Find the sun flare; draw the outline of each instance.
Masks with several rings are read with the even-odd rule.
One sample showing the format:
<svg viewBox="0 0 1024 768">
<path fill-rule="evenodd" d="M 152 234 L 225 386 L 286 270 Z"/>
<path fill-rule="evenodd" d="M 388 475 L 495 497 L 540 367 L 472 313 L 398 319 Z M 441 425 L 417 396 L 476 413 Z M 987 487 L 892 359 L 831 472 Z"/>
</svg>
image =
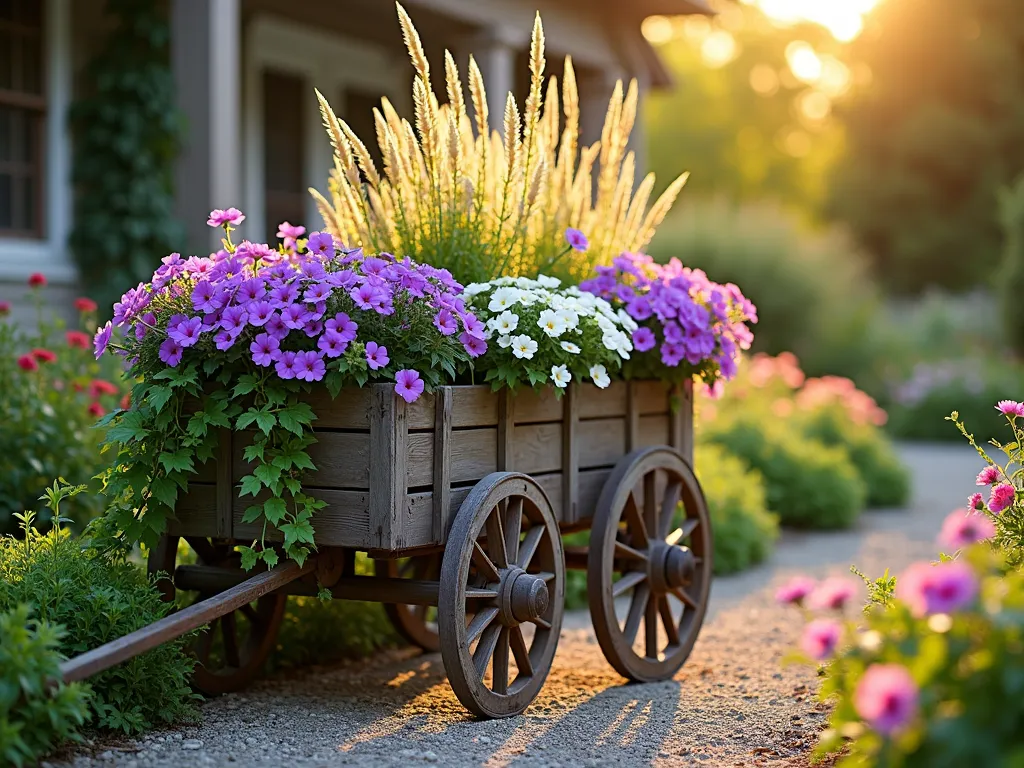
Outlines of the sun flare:
<svg viewBox="0 0 1024 768">
<path fill-rule="evenodd" d="M 811 21 L 826 27 L 838 41 L 847 42 L 855 38 L 862 31 L 865 15 L 875 7 L 880 0 L 742 0 L 749 4 L 756 4 L 766 15 L 779 22 L 789 24 L 805 21 Z"/>
</svg>

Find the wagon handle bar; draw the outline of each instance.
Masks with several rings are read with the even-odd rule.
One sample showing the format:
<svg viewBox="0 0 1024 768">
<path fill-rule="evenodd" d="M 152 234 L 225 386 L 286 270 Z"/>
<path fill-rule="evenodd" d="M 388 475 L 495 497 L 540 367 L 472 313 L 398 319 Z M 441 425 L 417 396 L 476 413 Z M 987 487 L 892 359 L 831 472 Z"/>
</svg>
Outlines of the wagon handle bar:
<svg viewBox="0 0 1024 768">
<path fill-rule="evenodd" d="M 299 578 L 315 569 L 316 557 L 310 557 L 301 566 L 294 562 L 282 563 L 268 571 L 260 573 L 225 591 L 196 603 L 126 635 L 66 661 L 60 665 L 62 680 L 66 683 L 82 680 L 206 624 L 239 608 Z"/>
</svg>

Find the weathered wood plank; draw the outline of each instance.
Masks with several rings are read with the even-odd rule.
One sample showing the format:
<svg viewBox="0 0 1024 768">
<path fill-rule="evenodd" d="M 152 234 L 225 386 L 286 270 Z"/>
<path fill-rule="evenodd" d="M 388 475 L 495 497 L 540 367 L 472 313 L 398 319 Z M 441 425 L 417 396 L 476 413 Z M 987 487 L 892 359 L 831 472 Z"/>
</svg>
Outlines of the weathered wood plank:
<svg viewBox="0 0 1024 768">
<path fill-rule="evenodd" d="M 188 535 L 212 537 L 217 536 L 217 508 L 218 500 L 216 484 L 190 481 L 188 492 L 180 496 L 175 507 L 175 518 L 168 521 L 168 532 L 174 535 Z M 238 493 L 233 489 L 233 493 Z"/>
<path fill-rule="evenodd" d="M 612 466 L 627 453 L 626 446 L 627 439 L 625 418 L 593 419 L 579 422 L 578 435 L 579 449 L 578 460 L 580 468 Z"/>
<path fill-rule="evenodd" d="M 226 428 L 218 429 L 217 467 L 216 471 L 217 477 L 216 483 L 217 491 L 217 511 L 215 523 L 216 537 L 221 538 L 230 538 L 232 534 L 232 519 L 231 506 L 234 493 L 231 458 L 232 454 L 233 436 L 232 430 Z"/>
<path fill-rule="evenodd" d="M 680 453 L 692 467 L 694 459 L 694 431 L 693 418 L 694 398 L 693 393 L 694 381 L 690 379 L 683 383 L 676 393 L 678 406 L 671 415 L 672 421 L 672 444 Z"/>
<path fill-rule="evenodd" d="M 497 461 L 497 471 L 511 471 L 515 463 L 514 453 L 515 449 L 514 437 L 515 433 L 514 425 L 516 402 L 510 390 L 499 391 L 497 432 L 496 435 Z"/>
<path fill-rule="evenodd" d="M 627 393 L 627 383 L 623 381 L 613 381 L 606 389 L 600 389 L 588 382 L 580 384 L 579 419 L 584 420 L 593 418 L 622 417 L 626 415 Z"/>
<path fill-rule="evenodd" d="M 631 380 L 626 382 L 627 392 L 626 417 L 626 454 L 630 453 L 639 447 L 639 404 L 637 382 Z"/>
<path fill-rule="evenodd" d="M 636 380 L 631 382 L 633 386 L 634 395 L 639 406 L 639 414 L 643 415 L 665 413 L 669 412 L 669 405 L 670 385 L 664 382 L 653 380 Z"/>
<path fill-rule="evenodd" d="M 326 507 L 317 513 L 313 521 L 318 546 L 339 546 L 357 548 L 378 548 L 379 532 L 370 526 L 370 493 L 361 491 L 343 491 L 319 489 L 309 489 L 310 495 L 327 503 Z M 259 538 L 263 528 L 261 523 L 250 524 L 241 522 L 245 509 L 253 503 L 259 503 L 264 499 L 261 495 L 254 501 L 252 497 L 234 500 L 233 507 L 235 539 L 250 540 Z M 267 528 L 267 541 L 281 541 L 284 537 L 272 527 Z"/>
<path fill-rule="evenodd" d="M 371 414 L 369 484 L 373 492 L 370 496 L 370 527 L 378 541 L 377 547 L 382 548 L 394 547 L 401 538 L 401 511 L 406 495 L 407 427 L 405 401 L 396 395 L 391 385 L 378 384 L 371 387 L 373 407 Z"/>
<path fill-rule="evenodd" d="M 435 395 L 435 421 L 433 437 L 433 489 L 431 539 L 439 542 L 446 527 L 446 522 L 450 508 L 452 413 L 453 398 L 450 387 L 442 387 Z"/>
<path fill-rule="evenodd" d="M 529 474 L 537 474 L 562 470 L 562 423 L 547 423 L 542 424 L 517 425 L 514 430 L 514 437 L 511 448 L 513 452 L 515 470 Z"/>
<path fill-rule="evenodd" d="M 671 422 L 670 415 L 666 413 L 657 415 L 644 415 L 639 418 L 639 446 L 670 445 L 671 437 Z"/>
<path fill-rule="evenodd" d="M 562 519 L 569 523 L 576 521 L 578 498 L 578 479 L 580 464 L 581 449 L 580 445 L 579 404 L 579 383 L 571 382 L 563 398 L 565 415 L 562 425 L 562 451 L 561 464 L 563 479 L 562 488 L 563 504 Z"/>
<path fill-rule="evenodd" d="M 514 395 L 515 403 L 515 423 L 519 424 L 561 421 L 564 416 L 565 397 L 557 397 L 554 387 L 548 386 L 539 391 L 524 387 L 518 390 Z"/>
<path fill-rule="evenodd" d="M 450 483 L 460 483 L 477 480 L 497 469 L 497 427 L 479 429 L 453 430 L 450 441 Z M 407 464 L 409 487 L 431 486 L 434 482 L 434 451 L 435 433 L 411 433 L 408 438 L 408 457 Z"/>
<path fill-rule="evenodd" d="M 370 445 L 370 434 L 350 432 L 316 432 L 317 442 L 306 450 L 317 469 L 306 474 L 306 483 L 311 486 L 332 488 L 369 489 Z M 243 476 L 252 472 L 255 465 L 244 460 L 244 448 L 251 445 L 255 432 L 246 431 L 236 434 L 234 442 L 233 472 L 236 483 Z"/>
</svg>

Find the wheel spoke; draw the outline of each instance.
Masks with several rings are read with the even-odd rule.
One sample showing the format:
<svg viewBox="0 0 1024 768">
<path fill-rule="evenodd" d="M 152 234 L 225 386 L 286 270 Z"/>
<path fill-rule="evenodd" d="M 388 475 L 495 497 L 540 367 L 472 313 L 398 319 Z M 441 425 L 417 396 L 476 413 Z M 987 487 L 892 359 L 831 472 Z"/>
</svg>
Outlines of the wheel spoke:
<svg viewBox="0 0 1024 768">
<path fill-rule="evenodd" d="M 639 540 L 634 542 L 638 548 L 645 549 L 648 547 L 649 539 L 646 527 L 643 519 L 639 512 L 634 495 L 631 491 L 627 497 L 623 513 L 630 533 Z"/>
<path fill-rule="evenodd" d="M 683 528 L 677 528 L 665 537 L 666 543 L 672 546 L 674 546 L 684 537 Z"/>
<path fill-rule="evenodd" d="M 541 617 L 537 617 L 531 620 L 531 622 L 540 628 L 548 630 L 551 629 L 551 623 L 545 619 Z"/>
<path fill-rule="evenodd" d="M 500 630 L 498 641 L 493 657 L 492 674 L 492 689 L 495 693 L 502 694 L 507 693 L 509 672 L 509 652 L 510 648 L 508 627 L 502 626 Z"/>
<path fill-rule="evenodd" d="M 658 601 L 658 605 L 669 646 L 678 646 L 680 642 L 678 628 L 671 611 L 671 606 L 666 595 L 662 595 Z"/>
<path fill-rule="evenodd" d="M 516 626 L 511 629 L 510 636 L 510 644 L 513 655 L 521 676 L 526 677 L 533 677 L 534 671 L 525 639 L 520 626 Z"/>
<path fill-rule="evenodd" d="M 204 664 L 209 660 L 212 648 L 215 630 L 220 621 L 219 617 L 210 623 L 202 634 L 198 644 L 198 651 L 197 656 L 200 662 Z"/>
<path fill-rule="evenodd" d="M 238 643 L 236 622 L 234 611 L 223 616 L 221 622 L 221 630 L 224 644 L 226 661 L 228 666 L 240 669 L 241 665 Z"/>
<path fill-rule="evenodd" d="M 472 555 L 472 559 L 477 568 L 488 582 L 500 582 L 500 577 L 497 568 L 484 550 L 479 541 L 475 541 Z"/>
<path fill-rule="evenodd" d="M 518 562 L 523 512 L 523 497 L 516 496 L 508 500 L 505 518 L 505 544 L 506 554 L 509 564 Z"/>
<path fill-rule="evenodd" d="M 518 556 L 516 560 L 516 564 L 523 569 L 527 569 L 540 544 L 546 532 L 545 526 L 540 525 L 529 528 L 527 533 L 520 547 Z"/>
<path fill-rule="evenodd" d="M 697 609 L 697 604 L 689 594 L 681 587 L 670 589 L 670 593 L 675 596 L 688 607 L 693 609 Z"/>
<path fill-rule="evenodd" d="M 640 584 L 646 580 L 646 573 L 643 571 L 630 571 L 612 585 L 612 597 L 618 597 Z"/>
<path fill-rule="evenodd" d="M 218 550 L 208 539 L 197 537 L 186 537 L 186 541 L 196 553 L 202 562 L 207 565 L 214 565 L 218 559 Z"/>
<path fill-rule="evenodd" d="M 472 656 L 474 665 L 477 671 L 478 677 L 482 678 L 495 651 L 502 628 L 501 624 L 493 624 L 484 631 L 479 644 Z"/>
<path fill-rule="evenodd" d="M 534 574 L 544 582 L 549 583 L 555 579 L 555 573 L 551 572 L 539 572 L 536 574 Z"/>
<path fill-rule="evenodd" d="M 683 537 L 689 537 L 696 529 L 699 525 L 700 521 L 696 518 L 687 518 L 682 524 L 681 528 L 683 532 Z"/>
<path fill-rule="evenodd" d="M 670 530 L 679 503 L 682 486 L 681 480 L 672 480 L 665 489 L 665 494 L 662 501 L 661 516 L 659 522 L 659 538 L 664 539 Z"/>
<path fill-rule="evenodd" d="M 501 569 L 507 568 L 509 563 L 505 545 L 504 532 L 502 522 L 502 511 L 500 505 L 489 513 L 486 521 L 487 541 L 487 546 L 490 556 L 497 567 Z"/>
<path fill-rule="evenodd" d="M 642 617 L 643 618 L 645 610 L 649 597 L 650 591 L 648 585 L 644 584 L 638 587 L 634 592 L 626 622 L 623 630 L 623 634 L 630 647 L 635 641 Z"/>
<path fill-rule="evenodd" d="M 644 520 L 649 540 L 652 536 L 656 536 L 659 530 L 658 519 L 657 476 L 657 472 L 653 470 L 645 475 L 643 479 L 644 491 Z"/>
<path fill-rule="evenodd" d="M 645 611 L 645 653 L 646 657 L 657 660 L 659 656 L 657 627 L 659 618 L 658 611 L 658 604 L 660 601 L 655 595 L 653 599 L 648 599 Z"/>
<path fill-rule="evenodd" d="M 476 614 L 467 629 L 466 642 L 468 646 L 478 639 L 485 629 L 489 627 L 498 614 L 498 609 L 495 607 L 487 607 Z"/>
<path fill-rule="evenodd" d="M 467 587 L 465 595 L 467 599 L 492 599 L 498 597 L 498 592 L 494 590 L 483 588 L 479 588 Z"/>
<path fill-rule="evenodd" d="M 645 553 L 639 551 L 621 542 L 615 541 L 615 556 L 618 558 L 646 562 L 648 558 Z"/>
<path fill-rule="evenodd" d="M 240 609 L 244 616 L 254 625 L 258 625 L 261 621 L 256 610 L 252 606 L 251 604 L 246 603 L 241 606 Z"/>
</svg>

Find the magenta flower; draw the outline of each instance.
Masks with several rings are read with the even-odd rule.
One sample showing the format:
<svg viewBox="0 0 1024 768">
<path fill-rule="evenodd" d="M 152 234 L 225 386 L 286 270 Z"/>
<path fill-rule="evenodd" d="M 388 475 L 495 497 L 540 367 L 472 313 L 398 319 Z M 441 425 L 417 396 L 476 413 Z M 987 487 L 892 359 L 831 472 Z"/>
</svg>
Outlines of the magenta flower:
<svg viewBox="0 0 1024 768">
<path fill-rule="evenodd" d="M 983 498 L 981 493 L 973 493 L 968 499 L 968 503 L 967 508 L 970 510 L 981 510 L 984 506 Z"/>
<path fill-rule="evenodd" d="M 290 351 L 286 351 L 280 353 L 275 363 L 275 371 L 280 378 L 288 380 L 296 378 L 297 372 L 297 353 Z"/>
<path fill-rule="evenodd" d="M 349 342 L 343 338 L 341 334 L 336 331 L 327 330 L 320 337 L 317 343 L 318 347 L 324 354 L 328 358 L 336 358 L 342 356 L 348 347 Z"/>
<path fill-rule="evenodd" d="M 938 540 L 940 544 L 954 550 L 963 548 L 984 540 L 991 539 L 996 533 L 995 525 L 987 516 L 969 510 L 956 510 L 945 518 Z"/>
<path fill-rule="evenodd" d="M 632 342 L 635 349 L 639 352 L 644 352 L 653 348 L 656 344 L 656 338 L 654 333 L 650 328 L 644 327 L 639 327 L 632 333 Z"/>
<path fill-rule="evenodd" d="M 998 467 L 991 465 L 987 465 L 978 475 L 976 479 L 976 485 L 981 486 L 991 485 L 997 482 L 1001 478 L 1001 473 Z"/>
<path fill-rule="evenodd" d="M 823 581 L 808 598 L 809 607 L 816 609 L 824 609 L 841 610 L 856 592 L 857 586 L 851 579 L 840 577 L 830 577 Z"/>
<path fill-rule="evenodd" d="M 386 347 L 380 346 L 375 342 L 371 341 L 366 344 L 365 350 L 365 354 L 368 366 L 372 370 L 377 370 L 387 365 L 390 361 Z"/>
<path fill-rule="evenodd" d="M 833 654 L 841 636 L 841 628 L 839 624 L 829 619 L 817 619 L 810 622 L 804 629 L 799 642 L 801 650 L 813 659 L 820 661 L 829 657 Z"/>
<path fill-rule="evenodd" d="M 897 580 L 896 596 L 907 604 L 914 616 L 920 618 L 926 615 L 937 613 L 950 613 L 968 605 L 974 600 L 978 589 L 978 580 L 971 567 L 960 561 L 946 561 L 934 565 L 924 562 L 919 562 L 910 566 Z"/>
<path fill-rule="evenodd" d="M 482 339 L 472 335 L 466 331 L 461 334 L 459 339 L 467 353 L 474 358 L 481 356 L 487 351 L 487 343 Z"/>
<path fill-rule="evenodd" d="M 289 327 L 285 324 L 279 313 L 275 312 L 267 321 L 264 326 L 264 330 L 270 335 L 280 340 L 284 339 L 288 335 L 290 331 Z"/>
<path fill-rule="evenodd" d="M 897 664 L 873 664 L 865 672 L 858 683 L 854 696 L 854 707 L 858 714 L 869 726 L 882 735 L 888 736 L 909 723 L 916 714 L 918 706 L 918 688 L 909 672 L 904 666 Z"/>
<path fill-rule="evenodd" d="M 448 336 L 454 334 L 458 329 L 458 324 L 453 314 L 447 309 L 442 308 L 435 316 L 433 322 L 435 326 L 443 335 Z"/>
<path fill-rule="evenodd" d="M 294 242 L 294 240 L 302 236 L 306 231 L 304 226 L 296 225 L 292 225 L 286 221 L 280 224 L 277 233 L 278 238 L 286 241 L 290 239 Z"/>
<path fill-rule="evenodd" d="M 627 313 L 635 320 L 641 322 L 649 318 L 653 312 L 649 301 L 643 297 L 638 296 L 630 300 L 626 306 Z"/>
<path fill-rule="evenodd" d="M 298 352 L 295 359 L 295 374 L 296 378 L 309 382 L 318 381 L 322 380 L 326 372 L 326 366 L 322 358 L 314 351 Z"/>
<path fill-rule="evenodd" d="M 250 345 L 253 362 L 258 365 L 265 367 L 269 366 L 279 358 L 280 342 L 275 338 L 266 333 L 260 333 L 253 341 Z"/>
<path fill-rule="evenodd" d="M 179 343 L 183 347 L 189 347 L 195 345 L 199 340 L 202 329 L 203 323 L 201 319 L 196 317 L 181 320 L 176 324 L 168 326 L 167 331 L 168 337 Z"/>
<path fill-rule="evenodd" d="M 424 390 L 424 383 L 417 371 L 409 369 L 404 369 L 396 372 L 396 377 L 395 392 L 407 402 L 411 403 L 418 399 Z"/>
<path fill-rule="evenodd" d="M 999 514 L 1014 503 L 1015 499 L 1016 490 L 1014 486 L 1007 483 L 1003 483 L 992 488 L 991 494 L 988 504 L 989 511 L 995 514 Z"/>
<path fill-rule="evenodd" d="M 815 587 L 815 582 L 811 579 L 805 576 L 796 576 L 789 580 L 778 589 L 775 595 L 776 601 L 783 604 L 802 604 L 803 600 L 811 594 Z"/>
<path fill-rule="evenodd" d="M 329 233 L 313 232 L 309 237 L 307 243 L 307 250 L 312 253 L 316 253 L 326 258 L 333 258 L 335 253 L 335 248 L 332 235 Z"/>
<path fill-rule="evenodd" d="M 580 230 L 573 228 L 567 228 L 565 231 L 565 238 L 570 247 L 579 252 L 584 252 L 588 249 L 589 245 L 588 239 Z"/>
<path fill-rule="evenodd" d="M 176 367 L 182 358 L 184 349 L 176 340 L 169 338 L 163 341 L 159 349 L 158 353 L 160 360 L 170 367 Z"/>
<path fill-rule="evenodd" d="M 214 335 L 214 339 L 215 345 L 218 350 L 225 351 L 233 346 L 239 336 L 239 332 L 233 332 L 223 328 Z"/>
<path fill-rule="evenodd" d="M 270 303 L 276 309 L 284 309 L 292 305 L 298 299 L 299 289 L 297 285 L 292 283 L 277 286 L 272 289 L 270 293 Z"/>
<path fill-rule="evenodd" d="M 486 332 L 486 328 L 483 322 L 470 313 L 463 316 L 463 324 L 465 333 L 480 340 L 484 340 Z"/>
<path fill-rule="evenodd" d="M 232 207 L 225 210 L 215 209 L 209 213 L 208 226 L 213 227 L 220 227 L 226 225 L 238 226 L 245 218 L 244 214 L 237 209 Z"/>
<path fill-rule="evenodd" d="M 325 322 L 325 327 L 327 331 L 334 331 L 338 333 L 343 341 L 348 342 L 355 340 L 358 328 L 357 324 L 351 320 L 346 313 L 340 313 Z"/>
<path fill-rule="evenodd" d="M 372 309 L 374 300 L 378 298 L 377 294 L 378 290 L 368 283 L 364 283 L 354 290 L 350 291 L 350 295 L 358 308 L 364 310 L 368 310 Z"/>
<path fill-rule="evenodd" d="M 264 297 L 267 292 L 266 284 L 262 279 L 255 278 L 244 281 L 239 287 L 236 300 L 241 303 L 244 302 L 254 302 Z"/>
<path fill-rule="evenodd" d="M 310 303 L 315 303 L 327 300 L 331 294 L 331 287 L 323 284 L 315 284 L 306 289 L 303 295 L 303 301 Z"/>
<path fill-rule="evenodd" d="M 274 314 L 274 310 L 269 301 L 261 300 L 252 302 L 246 305 L 249 324 L 256 327 L 261 327 L 265 325 Z"/>
<path fill-rule="evenodd" d="M 107 348 L 111 339 L 113 329 L 112 324 L 109 320 L 104 326 L 100 327 L 94 337 L 94 353 L 97 360 L 101 357 Z"/>
<path fill-rule="evenodd" d="M 1024 403 L 1010 400 L 1002 400 L 996 405 L 996 409 L 1005 415 L 1013 417 L 1018 416 L 1024 416 Z"/>
<path fill-rule="evenodd" d="M 291 329 L 295 330 L 303 328 L 310 319 L 311 314 L 307 308 L 300 304 L 292 304 L 281 310 L 281 319 L 285 326 Z"/>
</svg>

